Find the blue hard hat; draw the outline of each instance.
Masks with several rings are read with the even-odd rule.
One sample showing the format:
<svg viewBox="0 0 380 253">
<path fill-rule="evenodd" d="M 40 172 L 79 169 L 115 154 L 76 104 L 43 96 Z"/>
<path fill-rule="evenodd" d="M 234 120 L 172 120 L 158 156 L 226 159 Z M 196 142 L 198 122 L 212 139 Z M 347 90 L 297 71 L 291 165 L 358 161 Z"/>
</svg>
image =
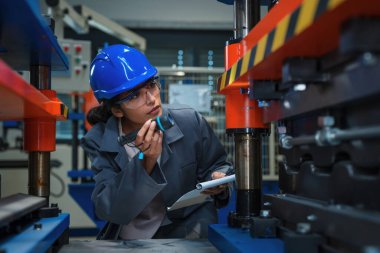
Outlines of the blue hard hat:
<svg viewBox="0 0 380 253">
<path fill-rule="evenodd" d="M 150 64 L 144 54 L 133 48 L 125 45 L 112 45 L 99 52 L 93 60 L 90 67 L 90 84 L 95 96 L 99 102 L 103 100 L 108 100 L 126 91 L 133 89 L 140 84 L 155 76 L 157 73 L 157 69 Z"/>
</svg>

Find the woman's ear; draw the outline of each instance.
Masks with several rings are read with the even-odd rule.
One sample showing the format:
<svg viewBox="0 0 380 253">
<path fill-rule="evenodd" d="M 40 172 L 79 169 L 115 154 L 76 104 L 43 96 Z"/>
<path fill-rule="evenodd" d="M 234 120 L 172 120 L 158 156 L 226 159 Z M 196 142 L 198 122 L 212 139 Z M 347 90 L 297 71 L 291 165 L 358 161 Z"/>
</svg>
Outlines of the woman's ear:
<svg viewBox="0 0 380 253">
<path fill-rule="evenodd" d="M 112 107 L 111 110 L 112 114 L 116 117 L 118 118 L 122 118 L 124 116 L 123 112 L 120 107 Z"/>
</svg>

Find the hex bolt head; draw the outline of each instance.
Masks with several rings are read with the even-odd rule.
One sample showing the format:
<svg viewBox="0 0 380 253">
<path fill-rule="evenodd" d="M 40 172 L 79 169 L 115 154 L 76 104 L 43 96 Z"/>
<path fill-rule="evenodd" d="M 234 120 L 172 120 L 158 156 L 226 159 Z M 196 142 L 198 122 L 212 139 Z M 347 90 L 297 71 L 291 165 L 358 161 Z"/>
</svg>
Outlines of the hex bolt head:
<svg viewBox="0 0 380 253">
<path fill-rule="evenodd" d="M 271 216 L 271 211 L 269 210 L 260 210 L 260 217 L 263 218 L 270 218 Z"/>
<path fill-rule="evenodd" d="M 278 126 L 277 129 L 278 134 L 286 134 L 286 127 L 284 126 Z"/>
<path fill-rule="evenodd" d="M 307 234 L 311 232 L 311 224 L 309 223 L 297 223 L 296 231 L 300 234 Z"/>
<path fill-rule="evenodd" d="M 335 124 L 335 120 L 334 117 L 330 116 L 321 116 L 319 117 L 318 118 L 318 125 L 321 127 L 331 127 Z"/>
<path fill-rule="evenodd" d="M 42 224 L 40 223 L 35 223 L 34 226 L 34 230 L 41 230 L 42 228 Z"/>
</svg>

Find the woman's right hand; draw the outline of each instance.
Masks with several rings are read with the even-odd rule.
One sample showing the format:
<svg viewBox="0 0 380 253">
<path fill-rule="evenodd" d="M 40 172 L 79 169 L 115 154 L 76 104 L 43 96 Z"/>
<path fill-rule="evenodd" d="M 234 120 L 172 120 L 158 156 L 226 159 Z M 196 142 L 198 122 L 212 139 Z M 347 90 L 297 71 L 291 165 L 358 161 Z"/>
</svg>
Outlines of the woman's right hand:
<svg viewBox="0 0 380 253">
<path fill-rule="evenodd" d="M 150 174 L 156 162 L 162 151 L 162 141 L 163 135 L 162 131 L 156 131 L 156 122 L 150 119 L 145 122 L 143 126 L 139 131 L 135 140 L 135 144 L 144 154 L 144 166 L 148 173 Z"/>
</svg>

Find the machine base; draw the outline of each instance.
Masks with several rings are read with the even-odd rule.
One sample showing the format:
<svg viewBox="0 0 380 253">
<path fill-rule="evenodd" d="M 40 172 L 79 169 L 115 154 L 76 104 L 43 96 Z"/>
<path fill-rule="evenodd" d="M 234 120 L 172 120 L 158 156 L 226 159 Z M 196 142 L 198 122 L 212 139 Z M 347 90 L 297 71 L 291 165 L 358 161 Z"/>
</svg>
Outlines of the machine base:
<svg viewBox="0 0 380 253">
<path fill-rule="evenodd" d="M 0 251 L 3 252 L 34 253 L 35 252 L 57 252 L 58 248 L 63 244 L 69 243 L 68 241 L 69 214 L 63 213 L 56 217 L 48 218 L 43 218 L 30 225 L 23 231 L 2 241 L 0 245 Z"/>
<path fill-rule="evenodd" d="M 208 236 L 209 241 L 221 252 L 230 253 L 242 253 L 246 252 L 263 253 L 275 253 L 284 252 L 284 244 L 282 240 L 278 239 L 255 239 L 250 236 L 249 230 L 245 230 L 233 228 L 228 227 L 226 224 L 215 224 L 209 226 Z"/>
</svg>

